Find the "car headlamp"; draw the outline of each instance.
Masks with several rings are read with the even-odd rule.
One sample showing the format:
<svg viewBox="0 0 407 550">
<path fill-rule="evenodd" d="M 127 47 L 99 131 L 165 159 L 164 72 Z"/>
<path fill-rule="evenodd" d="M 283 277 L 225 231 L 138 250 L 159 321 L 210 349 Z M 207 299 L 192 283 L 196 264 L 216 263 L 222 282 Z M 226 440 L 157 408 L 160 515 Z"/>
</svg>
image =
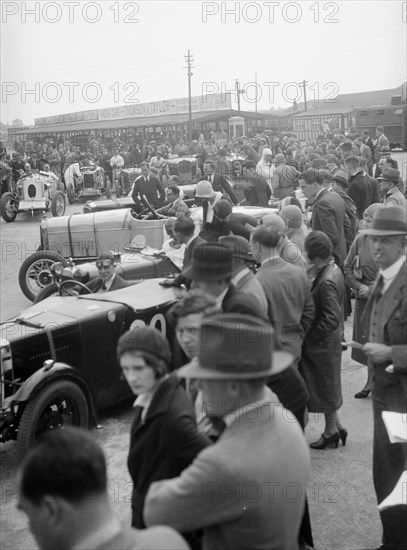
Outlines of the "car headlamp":
<svg viewBox="0 0 407 550">
<path fill-rule="evenodd" d="M 57 276 L 62 276 L 63 271 L 64 269 L 64 264 L 63 266 L 62 262 L 55 262 L 51 267 L 51 271 Z"/>
</svg>

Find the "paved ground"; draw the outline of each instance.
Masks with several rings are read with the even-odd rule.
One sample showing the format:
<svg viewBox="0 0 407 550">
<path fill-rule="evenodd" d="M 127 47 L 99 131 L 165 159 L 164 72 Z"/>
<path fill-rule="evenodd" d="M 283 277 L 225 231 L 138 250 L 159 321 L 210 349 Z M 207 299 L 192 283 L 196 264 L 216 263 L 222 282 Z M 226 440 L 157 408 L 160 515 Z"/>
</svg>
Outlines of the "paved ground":
<svg viewBox="0 0 407 550">
<path fill-rule="evenodd" d="M 315 542 L 315 548 L 337 550 L 374 549 L 380 546 L 381 528 L 373 489 L 371 471 L 372 415 L 370 398 L 363 400 L 355 400 L 352 395 L 364 385 L 366 369 L 350 359 L 350 351 L 343 353 L 342 377 L 344 404 L 340 411 L 341 420 L 350 432 L 346 447 L 321 451 L 312 450 L 312 471 L 308 491 Z M 39 224 L 41 217 L 32 218 L 23 214 L 12 224 L 6 224 L 0 219 L 1 245 L 1 317 L 3 321 L 31 305 L 20 291 L 17 278 L 19 268 L 23 260 L 39 246 Z M 107 455 L 109 467 L 109 491 L 116 516 L 129 523 L 131 486 L 126 466 L 126 460 L 128 444 L 130 405 L 123 405 L 115 410 L 107 411 L 100 421 L 101 428 L 95 431 Z M 15 509 L 17 488 L 15 479 L 16 469 L 15 443 L 11 442 L 0 447 L 0 497 L 1 501 L 0 524 L 0 545 L 3 550 L 30 550 L 36 547 L 27 527 L 26 517 Z M 310 442 L 318 438 L 323 428 L 323 416 L 310 415 L 305 437 Z M 394 157 L 406 168 L 406 154 L 394 153 Z M 68 207 L 67 214 L 81 211 L 81 204 Z M 352 319 L 346 322 L 347 338 L 351 335 Z"/>
</svg>

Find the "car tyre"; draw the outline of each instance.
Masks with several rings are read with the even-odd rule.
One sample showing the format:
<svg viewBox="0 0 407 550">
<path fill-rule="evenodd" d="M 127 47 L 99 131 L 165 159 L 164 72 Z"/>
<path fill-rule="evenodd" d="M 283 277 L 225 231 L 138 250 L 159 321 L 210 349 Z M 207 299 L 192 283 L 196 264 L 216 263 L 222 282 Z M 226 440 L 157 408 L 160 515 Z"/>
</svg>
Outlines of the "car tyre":
<svg viewBox="0 0 407 550">
<path fill-rule="evenodd" d="M 1 197 L 0 206 L 1 214 L 5 222 L 9 223 L 14 222 L 17 216 L 17 212 L 13 210 L 12 202 L 15 202 L 15 198 L 14 194 L 10 192 L 5 192 Z"/>
<path fill-rule="evenodd" d="M 69 204 L 71 205 L 75 203 L 75 193 L 74 189 L 72 185 L 69 185 L 67 188 L 67 196 Z"/>
<path fill-rule="evenodd" d="M 43 250 L 33 254 L 26 259 L 21 266 L 19 272 L 19 284 L 23 293 L 30 301 L 34 301 L 39 292 L 48 285 L 52 283 L 51 265 L 56 262 L 61 262 L 65 267 L 69 264 L 62 256 L 54 252 L 47 250 Z"/>
<path fill-rule="evenodd" d="M 106 197 L 107 199 L 111 199 L 111 184 L 109 179 L 106 183 Z"/>
<path fill-rule="evenodd" d="M 62 379 L 51 382 L 37 392 L 27 403 L 22 414 L 19 424 L 17 440 L 17 456 L 21 460 L 34 441 L 44 432 L 68 426 L 76 426 L 84 428 L 89 428 L 89 409 L 87 400 L 85 395 L 81 388 L 74 382 Z"/>
<path fill-rule="evenodd" d="M 59 289 L 57 284 L 55 283 L 51 283 L 43 288 L 36 296 L 33 303 L 36 304 L 51 296 L 58 296 L 59 294 Z"/>
<path fill-rule="evenodd" d="M 66 206 L 66 199 L 64 193 L 61 191 L 57 191 L 53 194 L 51 204 L 51 211 L 53 216 L 56 217 L 60 217 L 64 215 L 65 214 Z"/>
</svg>

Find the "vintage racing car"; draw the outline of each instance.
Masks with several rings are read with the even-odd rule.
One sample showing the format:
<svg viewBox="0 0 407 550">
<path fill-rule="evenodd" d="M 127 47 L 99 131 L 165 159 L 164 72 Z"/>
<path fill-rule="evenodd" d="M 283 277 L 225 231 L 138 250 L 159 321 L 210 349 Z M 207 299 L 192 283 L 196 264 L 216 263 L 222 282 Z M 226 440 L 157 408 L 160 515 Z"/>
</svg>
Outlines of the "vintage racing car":
<svg viewBox="0 0 407 550">
<path fill-rule="evenodd" d="M 141 170 L 136 166 L 129 166 L 122 169 L 120 175 L 120 180 L 119 185 L 116 185 L 115 188 L 116 197 L 119 198 L 123 194 L 127 196 L 131 189 L 135 179 L 141 175 Z"/>
<path fill-rule="evenodd" d="M 94 163 L 85 166 L 78 163 L 74 163 L 65 171 L 64 178 L 68 199 L 70 204 L 74 203 L 76 198 L 80 200 L 87 200 L 91 198 L 100 197 L 104 192 L 109 200 L 111 196 L 111 181 L 107 178 L 105 179 L 105 174 L 104 169 Z"/>
<path fill-rule="evenodd" d="M 169 177 L 175 175 L 179 177 L 182 188 L 185 194 L 192 198 L 191 190 L 193 193 L 194 186 L 189 188 L 185 186 L 195 184 L 202 179 L 201 171 L 198 165 L 198 160 L 194 157 L 177 157 L 175 158 L 171 158 L 167 160 L 167 172 Z"/>
<path fill-rule="evenodd" d="M 165 231 L 163 219 L 145 220 L 139 220 L 131 209 L 117 209 L 119 210 L 84 214 L 76 214 L 59 218 L 42 219 L 40 226 L 40 234 L 41 244 L 39 250 L 25 259 L 19 270 L 19 281 L 20 287 L 27 298 L 33 301 L 40 290 L 52 282 L 51 265 L 55 262 L 62 262 L 66 267 L 69 257 L 77 264 L 95 260 L 103 252 L 113 251 L 117 253 L 125 251 L 135 239 L 144 239 L 146 245 L 157 250 L 161 250 L 164 240 L 168 238 Z M 242 213 L 258 219 L 267 213 L 275 211 L 271 209 L 258 207 L 244 207 L 234 206 L 232 215 Z M 191 208 L 191 214 L 196 226 L 196 234 L 200 231 L 202 223 L 202 207 Z M 133 264 L 129 279 L 137 279 L 142 277 Z M 141 267 L 144 262 L 139 262 Z"/>
<path fill-rule="evenodd" d="M 8 223 L 15 221 L 18 213 L 25 212 L 30 212 L 32 216 L 37 213 L 51 210 L 53 216 L 64 216 L 66 207 L 66 198 L 63 184 L 54 180 L 52 175 L 46 172 L 33 172 L 29 175 L 23 175 L 17 182 L 14 191 L 5 193 L 1 196 L 0 207 L 2 217 Z"/>
<path fill-rule="evenodd" d="M 16 439 L 18 455 L 22 457 L 35 439 L 44 431 L 67 425 L 88 427 L 96 424 L 97 412 L 129 398 L 132 394 L 126 382 L 122 379 L 116 356 L 116 344 L 121 334 L 133 326 L 149 325 L 155 327 L 168 337 L 171 346 L 174 341 L 174 335 L 165 318 L 165 314 L 181 295 L 180 289 L 164 288 L 158 284 L 161 279 L 151 279 L 126 288 L 107 293 L 89 294 L 73 297 L 51 297 L 29 308 L 0 326 L 0 443 Z"/>
</svg>

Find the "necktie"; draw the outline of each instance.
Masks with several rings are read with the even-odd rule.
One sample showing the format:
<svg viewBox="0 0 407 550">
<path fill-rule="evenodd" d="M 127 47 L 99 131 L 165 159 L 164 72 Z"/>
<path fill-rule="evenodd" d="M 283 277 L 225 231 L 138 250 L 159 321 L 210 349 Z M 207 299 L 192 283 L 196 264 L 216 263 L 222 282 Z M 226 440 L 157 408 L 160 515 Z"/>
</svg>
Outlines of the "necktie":
<svg viewBox="0 0 407 550">
<path fill-rule="evenodd" d="M 213 428 L 218 438 L 220 436 L 226 428 L 227 427 L 225 422 L 224 422 L 223 418 L 214 416 L 209 417 L 209 418 Z"/>
<path fill-rule="evenodd" d="M 133 418 L 134 425 L 138 425 L 142 422 L 141 421 L 142 414 L 144 407 L 137 405 L 134 408 L 134 420 Z"/>
<path fill-rule="evenodd" d="M 104 292 L 105 291 L 107 290 L 107 287 L 104 281 L 103 282 L 101 288 Z"/>
<path fill-rule="evenodd" d="M 383 275 L 380 275 L 375 288 L 373 292 L 373 296 L 375 301 L 379 300 L 381 297 L 384 284 L 384 280 Z"/>
</svg>

